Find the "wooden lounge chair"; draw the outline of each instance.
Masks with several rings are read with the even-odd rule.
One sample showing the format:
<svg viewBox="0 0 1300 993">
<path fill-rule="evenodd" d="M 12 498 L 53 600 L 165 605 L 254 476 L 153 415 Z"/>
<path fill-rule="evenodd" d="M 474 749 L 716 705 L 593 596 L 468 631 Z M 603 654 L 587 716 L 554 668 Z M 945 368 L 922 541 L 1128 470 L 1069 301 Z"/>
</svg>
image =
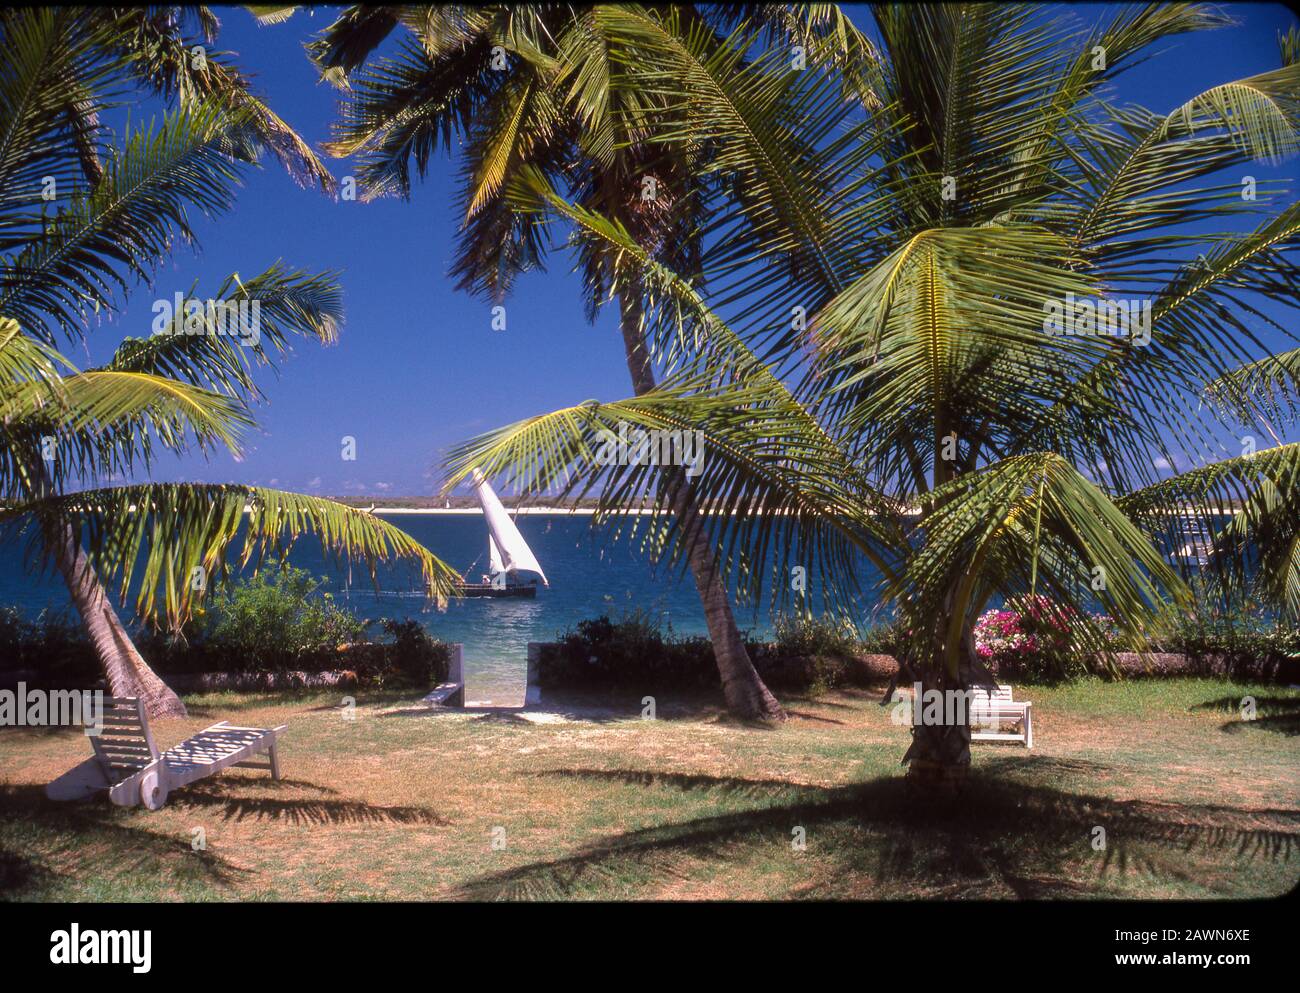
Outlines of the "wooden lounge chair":
<svg viewBox="0 0 1300 993">
<path fill-rule="evenodd" d="M 141 803 L 152 811 L 162 807 L 170 791 L 234 766 L 269 769 L 273 779 L 280 779 L 277 743 L 287 724 L 270 729 L 238 727 L 222 721 L 160 754 L 155 743 L 141 701 L 136 698 L 105 698 L 101 733 L 90 735 L 94 756 L 46 787 L 47 796 L 56 800 L 76 799 L 106 788 L 113 803 L 126 807 Z M 266 754 L 266 762 L 249 761 L 259 754 Z"/>
<path fill-rule="evenodd" d="M 970 689 L 970 719 L 972 741 L 1020 741 L 1027 748 L 1032 748 L 1033 741 L 1032 726 L 1032 704 L 1028 702 L 1017 702 L 1012 700 L 1012 687 L 1008 685 L 998 685 L 993 693 L 983 687 Z"/>
</svg>

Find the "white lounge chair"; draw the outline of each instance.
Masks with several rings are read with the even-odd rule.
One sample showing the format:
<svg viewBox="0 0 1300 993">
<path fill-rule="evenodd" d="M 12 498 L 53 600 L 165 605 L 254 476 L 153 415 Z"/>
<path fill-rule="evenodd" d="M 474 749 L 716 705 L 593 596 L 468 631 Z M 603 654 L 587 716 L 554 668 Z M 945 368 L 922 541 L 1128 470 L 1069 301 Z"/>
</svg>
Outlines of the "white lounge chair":
<svg viewBox="0 0 1300 993">
<path fill-rule="evenodd" d="M 1033 744 L 1032 723 L 1032 704 L 1028 702 L 1017 702 L 1012 700 L 1012 686 L 999 684 L 991 694 L 986 688 L 971 688 L 970 693 L 970 719 L 972 741 L 1019 741 L 1031 749 Z"/>
<path fill-rule="evenodd" d="M 90 736 L 94 756 L 47 786 L 46 795 L 55 800 L 78 799 L 107 788 L 111 802 L 125 807 L 141 803 L 152 811 L 162 808 L 170 791 L 235 766 L 268 769 L 273 779 L 280 780 L 277 743 L 287 724 L 270 729 L 238 727 L 222 721 L 160 754 L 155 743 L 142 704 L 138 698 L 105 698 L 101 733 Z M 261 753 L 267 755 L 267 762 L 248 761 Z"/>
</svg>

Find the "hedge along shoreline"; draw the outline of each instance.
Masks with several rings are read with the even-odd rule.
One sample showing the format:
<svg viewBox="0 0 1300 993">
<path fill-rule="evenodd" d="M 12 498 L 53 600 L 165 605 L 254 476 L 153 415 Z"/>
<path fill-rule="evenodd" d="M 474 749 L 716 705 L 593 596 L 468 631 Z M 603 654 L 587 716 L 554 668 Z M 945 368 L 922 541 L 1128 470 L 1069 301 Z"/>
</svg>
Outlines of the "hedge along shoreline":
<svg viewBox="0 0 1300 993">
<path fill-rule="evenodd" d="M 178 632 L 165 632 L 137 624 L 132 635 L 141 654 L 159 677 L 179 692 L 195 688 L 291 688 L 341 685 L 430 687 L 447 680 L 452 647 L 430 635 L 416 619 L 362 619 L 323 590 L 323 581 L 289 565 L 278 565 L 217 591 Z M 0 607 L 0 664 L 11 672 L 0 674 L 0 685 L 16 671 L 31 676 L 23 681 L 44 688 L 93 686 L 103 681 L 100 663 L 81 625 L 68 612 L 44 613 L 31 620 L 14 608 Z M 381 637 L 366 636 L 376 626 Z"/>
<path fill-rule="evenodd" d="M 719 688 L 720 682 L 710 641 L 704 637 L 667 638 L 641 614 L 615 621 L 606 617 L 580 622 L 557 641 L 530 645 L 531 683 L 547 689 L 643 689 Z M 866 687 L 894 679 L 899 674 L 899 661 L 889 650 L 879 650 L 888 633 L 877 633 L 866 643 L 826 621 L 778 624 L 777 641 L 746 641 L 751 658 L 762 679 L 774 689 L 799 690 L 851 686 Z M 1207 650 L 1198 652 L 1113 652 L 1109 659 L 1122 678 L 1202 676 L 1264 682 L 1300 683 L 1300 658 L 1273 652 L 1263 655 Z M 1000 680 L 1019 683 L 1062 682 L 1068 678 L 1001 665 L 994 659 L 985 662 Z M 1078 658 L 1080 673 L 1112 679 L 1113 674 L 1101 657 Z"/>
<path fill-rule="evenodd" d="M 548 689 L 642 687 L 658 689 L 684 685 L 710 689 L 719 685 L 711 644 L 705 643 L 685 679 L 666 679 L 663 666 L 639 667 L 636 675 L 625 668 L 616 673 L 591 662 L 568 656 L 563 642 L 535 643 L 538 654 L 537 684 Z M 890 654 L 868 653 L 850 657 L 782 656 L 774 643 L 746 642 L 753 662 L 763 680 L 774 688 L 801 689 L 817 685 L 869 687 L 895 678 L 900 670 L 897 658 Z M 1180 653 L 1145 653 L 1123 652 L 1112 656 L 1115 667 L 1123 678 L 1158 678 L 1200 676 L 1286 684 L 1300 682 L 1300 665 L 1294 660 L 1262 660 L 1254 667 L 1221 657 L 1199 658 Z M 1088 673 L 1104 678 L 1113 675 L 1100 660 L 1092 660 Z M 1022 677 L 993 673 L 1001 678 L 1039 682 Z"/>
</svg>

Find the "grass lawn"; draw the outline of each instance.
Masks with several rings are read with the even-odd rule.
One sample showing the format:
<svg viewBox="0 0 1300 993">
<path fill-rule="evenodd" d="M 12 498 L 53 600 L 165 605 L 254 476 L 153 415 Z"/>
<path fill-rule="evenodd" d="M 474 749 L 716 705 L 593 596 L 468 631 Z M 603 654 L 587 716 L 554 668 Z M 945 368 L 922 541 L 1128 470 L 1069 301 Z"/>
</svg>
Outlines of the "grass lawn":
<svg viewBox="0 0 1300 993">
<path fill-rule="evenodd" d="M 0 729 L 0 896 L 21 900 L 681 899 L 1134 897 L 1155 898 L 1272 896 L 1294 887 L 1300 867 L 1300 690 L 1182 679 L 1016 689 L 1035 704 L 1035 747 L 978 744 L 968 790 L 956 800 L 928 801 L 908 791 L 899 762 L 909 739 L 874 695 L 856 691 L 784 699 L 793 719 L 777 730 L 734 724 L 707 701 L 659 702 L 659 720 L 641 720 L 638 703 L 602 708 L 585 699 L 539 713 L 429 711 L 393 694 L 359 695 L 354 721 L 344 720 L 337 695 L 214 694 L 187 698 L 191 718 L 154 725 L 162 748 L 219 719 L 262 726 L 290 725 L 280 750 L 286 779 L 277 785 L 264 772 L 238 769 L 174 792 L 161 812 L 113 807 L 106 798 L 62 805 L 45 800 L 42 786 L 91 753 L 79 730 Z M 1240 721 L 1239 702 L 1247 694 L 1257 700 L 1257 720 Z M 191 850 L 196 827 L 206 834 L 206 851 Z M 1094 848 L 1095 827 L 1105 828 L 1105 849 Z"/>
</svg>

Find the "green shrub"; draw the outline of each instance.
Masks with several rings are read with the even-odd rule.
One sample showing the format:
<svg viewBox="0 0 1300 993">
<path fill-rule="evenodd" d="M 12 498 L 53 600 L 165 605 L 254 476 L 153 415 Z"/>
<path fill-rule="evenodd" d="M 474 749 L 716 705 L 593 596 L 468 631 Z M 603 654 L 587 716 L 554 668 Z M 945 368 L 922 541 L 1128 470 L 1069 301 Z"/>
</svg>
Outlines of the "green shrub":
<svg viewBox="0 0 1300 993">
<path fill-rule="evenodd" d="M 705 637 L 674 637 L 670 629 L 666 635 L 648 614 L 635 611 L 616 621 L 606 616 L 580 622 L 559 636 L 557 643 L 541 654 L 538 677 L 541 685 L 574 688 L 629 689 L 637 691 L 719 688 L 720 682 L 711 642 Z M 861 664 L 862 648 L 849 627 L 823 620 L 782 620 L 778 622 L 776 643 L 746 641 L 750 657 L 761 677 L 770 687 L 814 691 L 844 684 L 863 684 L 874 675 Z"/>
<path fill-rule="evenodd" d="M 220 658 L 228 671 L 295 669 L 327 659 L 339 646 L 360 640 L 368 625 L 346 609 L 337 606 L 331 594 L 319 591 L 324 581 L 315 579 L 306 571 L 286 564 L 271 568 L 215 592 L 207 606 L 198 613 L 186 633 L 195 660 L 209 664 Z M 173 644 L 164 650 L 170 655 L 177 653 Z"/>
<path fill-rule="evenodd" d="M 602 687 L 627 686 L 642 689 L 699 687 L 717 685 L 718 679 L 712 656 L 712 646 L 706 638 L 680 639 L 664 635 L 656 622 L 643 611 L 632 611 L 617 622 L 606 616 L 578 622 L 573 629 L 560 635 L 556 649 L 542 657 L 539 678 L 543 685 L 578 687 Z"/>
<path fill-rule="evenodd" d="M 1300 680 L 1300 627 L 1273 616 L 1239 596 L 1230 597 L 1215 595 L 1202 586 L 1197 588 L 1196 607 L 1179 615 L 1177 626 L 1164 647 L 1189 656 L 1202 672 L 1230 675 L 1236 678 L 1274 680 L 1291 683 Z"/>
<path fill-rule="evenodd" d="M 220 591 L 177 633 L 139 626 L 130 634 L 149 666 L 162 673 L 179 673 L 347 669 L 358 685 L 427 687 L 446 680 L 450 664 L 450 646 L 430 636 L 416 620 L 380 619 L 381 640 L 367 641 L 364 634 L 377 622 L 366 622 L 337 604 L 306 571 L 285 565 L 239 581 Z M 99 663 L 81 624 L 67 613 L 43 612 L 34 620 L 26 619 L 16 607 L 0 607 L 0 669 L 36 669 L 35 680 L 50 686 L 89 684 L 102 677 Z"/>
<path fill-rule="evenodd" d="M 784 616 L 777 618 L 774 625 L 774 644 L 778 652 L 793 656 L 814 656 L 851 657 L 862 650 L 853 622 L 825 615 L 820 617 Z"/>
<path fill-rule="evenodd" d="M 383 668 L 376 674 L 358 670 L 359 679 L 365 681 L 369 674 L 371 680 L 381 686 L 407 686 L 427 688 L 447 680 L 450 666 L 450 645 L 431 636 L 418 621 L 411 619 L 402 620 L 384 619 L 379 623 L 385 633 L 392 641 L 382 645 Z"/>
<path fill-rule="evenodd" d="M 37 669 L 52 685 L 71 680 L 75 682 L 98 675 L 99 669 L 95 653 L 81 625 L 71 618 L 67 611 L 43 611 L 33 620 L 26 619 L 16 607 L 0 608 L 0 669 Z"/>
<path fill-rule="evenodd" d="M 781 616 L 774 622 L 774 643 L 758 649 L 756 665 L 769 685 L 778 687 L 804 689 L 817 693 L 845 684 L 862 682 L 867 674 L 860 669 L 859 658 L 868 652 L 851 620 L 824 615 L 819 617 Z"/>
<path fill-rule="evenodd" d="M 892 619 L 884 622 L 874 622 L 866 630 L 862 636 L 860 643 L 860 650 L 868 654 L 897 655 L 901 633 L 895 620 Z"/>
</svg>

